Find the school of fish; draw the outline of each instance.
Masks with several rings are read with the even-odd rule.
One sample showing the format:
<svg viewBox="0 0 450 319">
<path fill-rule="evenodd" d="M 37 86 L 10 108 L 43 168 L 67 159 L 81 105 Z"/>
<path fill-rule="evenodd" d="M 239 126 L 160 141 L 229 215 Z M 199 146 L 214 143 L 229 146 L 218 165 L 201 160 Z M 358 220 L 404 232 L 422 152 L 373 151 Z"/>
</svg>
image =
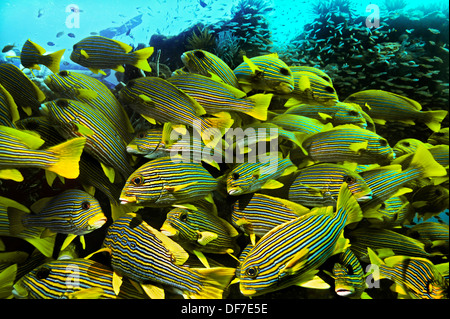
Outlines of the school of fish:
<svg viewBox="0 0 450 319">
<path fill-rule="evenodd" d="M 0 64 L 0 186 L 23 191 L 0 194 L 0 298 L 67 299 L 167 298 L 210 299 L 263 296 L 268 298 L 276 292 L 291 289 L 306 291 L 327 291 L 331 298 L 388 298 L 374 289 L 382 278 L 391 282 L 389 297 L 415 299 L 447 299 L 449 282 L 449 226 L 439 220 L 439 214 L 448 208 L 449 130 L 440 124 L 448 114 L 447 110 L 424 111 L 419 101 L 374 87 L 345 97 L 338 96 L 330 77 L 322 70 L 312 67 L 288 66 L 276 53 L 247 57 L 234 69 L 213 53 L 198 49 L 187 51 L 179 57 L 184 65 L 167 79 L 149 76 L 135 77 L 112 91 L 96 78 L 74 71 L 58 70 L 63 50 L 49 54 L 40 46 L 28 39 L 22 48 L 20 57 L 23 67 L 38 70 L 43 64 L 53 72 L 43 80 L 52 95 L 47 95 L 19 68 L 10 63 Z M 152 70 L 148 62 L 154 51 L 153 46 L 134 51 L 130 45 L 94 34 L 75 43 L 70 59 L 95 73 L 124 72 L 125 64 L 148 72 Z M 376 127 L 388 121 L 428 126 L 429 134 L 422 141 L 410 138 L 391 145 L 388 137 L 377 134 Z M 26 198 L 27 190 L 17 187 L 31 182 L 59 192 L 53 196 L 44 196 L 30 203 Z M 101 245 L 90 247 L 87 237 L 101 235 Z M 29 250 L 16 249 L 24 241 Z"/>
</svg>

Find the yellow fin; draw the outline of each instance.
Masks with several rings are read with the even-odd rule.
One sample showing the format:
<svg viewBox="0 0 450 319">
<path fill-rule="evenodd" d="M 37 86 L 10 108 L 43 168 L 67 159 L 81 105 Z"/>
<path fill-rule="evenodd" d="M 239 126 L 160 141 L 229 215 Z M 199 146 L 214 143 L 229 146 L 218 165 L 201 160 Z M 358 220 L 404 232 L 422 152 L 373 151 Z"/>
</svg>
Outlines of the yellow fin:
<svg viewBox="0 0 450 319">
<path fill-rule="evenodd" d="M 331 115 L 320 112 L 318 112 L 319 115 L 321 119 L 325 121 L 332 120 L 332 116 Z"/>
<path fill-rule="evenodd" d="M 84 99 L 93 99 L 98 97 L 98 93 L 96 91 L 89 89 L 76 89 L 75 91 L 78 97 Z"/>
<path fill-rule="evenodd" d="M 152 299 L 163 299 L 165 298 L 165 294 L 164 290 L 161 286 L 154 284 L 145 284 L 141 283 L 141 287 L 143 290 L 147 295 L 149 297 Z"/>
<path fill-rule="evenodd" d="M 356 153 L 358 153 L 362 150 L 366 150 L 368 146 L 368 141 L 364 141 L 364 142 L 355 143 L 351 143 L 349 147 L 350 150 Z"/>
<path fill-rule="evenodd" d="M 66 178 L 73 179 L 77 178 L 79 174 L 79 163 L 80 157 L 84 147 L 86 141 L 86 137 L 78 137 L 80 138 L 75 138 L 49 148 L 46 150 L 55 153 L 58 157 L 58 161 L 54 164 L 46 168 L 46 169 L 56 173 L 61 176 Z"/>
<path fill-rule="evenodd" d="M 72 234 L 68 234 L 62 245 L 60 250 L 64 250 L 77 236 L 78 235 Z"/>
<path fill-rule="evenodd" d="M 212 232 L 206 231 L 202 231 L 204 232 L 198 232 L 196 233 L 200 236 L 199 237 L 197 240 L 198 243 L 204 246 L 206 245 L 213 240 L 218 238 L 218 235 Z"/>
<path fill-rule="evenodd" d="M 150 225 L 146 224 L 148 230 L 158 238 L 163 244 L 173 255 L 175 259 L 174 264 L 179 265 L 180 265 L 184 264 L 189 257 L 189 254 L 177 243 L 162 233 L 150 226 Z"/>
<path fill-rule="evenodd" d="M 311 89 L 310 80 L 308 76 L 304 75 L 302 76 L 300 76 L 298 80 L 298 89 L 302 91 L 304 91 L 308 89 Z"/>
<path fill-rule="evenodd" d="M 384 125 L 386 124 L 386 120 L 382 119 L 378 119 L 374 118 L 373 121 L 375 124 Z"/>
<path fill-rule="evenodd" d="M 273 95 L 274 94 L 255 94 L 247 98 L 254 102 L 254 107 L 251 109 L 246 111 L 245 114 L 249 115 L 255 118 L 256 119 L 263 121 L 267 120 L 268 112 L 268 108 L 271 102 Z"/>
<path fill-rule="evenodd" d="M 294 274 L 300 270 L 306 263 L 308 261 L 309 249 L 305 247 L 295 254 L 285 265 L 285 266 L 281 271 L 282 273 L 286 273 L 290 275 Z"/>
<path fill-rule="evenodd" d="M 319 289 L 329 289 L 330 287 L 330 285 L 328 284 L 322 279 L 318 276 L 314 276 L 311 280 L 300 283 L 299 286 L 306 288 Z"/>
<path fill-rule="evenodd" d="M 45 197 L 38 200 L 31 205 L 31 211 L 32 211 L 37 214 L 41 212 L 45 207 L 53 198 L 54 197 Z"/>
<path fill-rule="evenodd" d="M 140 114 L 142 117 L 150 123 L 152 124 L 156 124 L 156 120 L 155 119 L 150 117 L 146 115 Z"/>
<path fill-rule="evenodd" d="M 44 65 L 46 65 L 54 74 L 59 73 L 60 69 L 60 62 L 63 55 L 65 51 L 65 49 L 63 49 L 58 51 L 57 51 L 47 55 L 49 57 L 51 57 L 50 63 Z"/>
<path fill-rule="evenodd" d="M 28 148 L 33 149 L 37 149 L 41 147 L 41 146 L 46 142 L 42 139 L 35 133 L 31 131 L 21 130 L 6 126 L 0 126 L 0 131 L 6 134 L 14 137 L 18 139 L 24 143 Z"/>
<path fill-rule="evenodd" d="M 35 43 L 29 39 L 28 38 L 28 42 L 29 42 L 38 50 L 39 54 L 43 55 L 46 51 L 45 49 L 36 43 Z"/>
<path fill-rule="evenodd" d="M 112 284 L 114 293 L 117 295 L 120 293 L 120 288 L 123 282 L 123 280 L 122 276 L 121 276 L 114 271 L 113 273 Z"/>
<path fill-rule="evenodd" d="M 87 52 L 83 49 L 81 49 L 80 52 L 81 55 L 87 59 L 89 59 L 89 56 Z"/>
<path fill-rule="evenodd" d="M 18 182 L 22 182 L 24 179 L 23 175 L 21 174 L 19 170 L 15 169 L 4 169 L 0 170 L 0 179 L 7 179 L 12 180 Z"/>
<path fill-rule="evenodd" d="M 119 72 L 124 73 L 125 71 L 124 67 L 121 65 L 119 65 L 114 68 L 112 69 L 115 71 Z"/>
<path fill-rule="evenodd" d="M 193 250 L 193 252 L 204 266 L 207 268 L 210 268 L 210 266 L 208 262 L 206 257 L 205 256 L 202 252 L 197 250 Z"/>
<path fill-rule="evenodd" d="M 132 64 L 134 66 L 144 71 L 150 72 L 152 71 L 150 66 L 148 63 L 147 59 L 152 55 L 154 51 L 154 47 L 147 47 L 131 53 L 135 58 L 136 56 L 136 62 Z"/>
<path fill-rule="evenodd" d="M 244 62 L 246 62 L 254 75 L 256 73 L 258 72 L 262 72 L 248 57 L 244 55 L 243 58 Z"/>
<path fill-rule="evenodd" d="M 11 120 L 13 123 L 20 119 L 20 116 L 17 105 L 14 100 L 10 93 L 0 84 L 0 91 L 6 99 L 8 104 L 11 117 Z"/>
<path fill-rule="evenodd" d="M 284 186 L 284 184 L 273 179 L 269 179 L 261 188 L 262 189 L 275 189 L 280 188 Z"/>
<path fill-rule="evenodd" d="M 94 288 L 89 288 L 74 292 L 67 295 L 68 299 L 98 299 L 104 294 L 104 290 L 102 288 L 98 287 L 92 287 Z"/>
<path fill-rule="evenodd" d="M 114 168 L 111 167 L 106 165 L 105 164 L 100 162 L 100 164 L 104 173 L 107 177 L 111 183 L 114 183 L 115 177 L 115 172 Z"/>
<path fill-rule="evenodd" d="M 71 123 L 77 128 L 77 132 L 78 132 L 84 135 L 88 136 L 92 136 L 94 133 L 95 132 L 91 129 L 82 124 L 74 122 Z"/>
</svg>

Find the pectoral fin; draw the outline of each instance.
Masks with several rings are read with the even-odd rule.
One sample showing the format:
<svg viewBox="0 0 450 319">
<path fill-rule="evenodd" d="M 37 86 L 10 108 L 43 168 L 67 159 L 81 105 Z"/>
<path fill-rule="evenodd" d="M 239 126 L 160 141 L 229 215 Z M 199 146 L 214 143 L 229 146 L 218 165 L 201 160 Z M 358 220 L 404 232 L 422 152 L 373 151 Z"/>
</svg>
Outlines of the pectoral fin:
<svg viewBox="0 0 450 319">
<path fill-rule="evenodd" d="M 204 232 L 198 232 L 198 237 L 197 242 L 202 245 L 204 246 L 208 244 L 210 242 L 218 237 L 218 235 L 212 232 L 206 231 L 202 231 Z"/>
<path fill-rule="evenodd" d="M 261 188 L 262 189 L 275 189 L 280 188 L 284 186 L 284 184 L 273 179 L 269 179 Z"/>
</svg>

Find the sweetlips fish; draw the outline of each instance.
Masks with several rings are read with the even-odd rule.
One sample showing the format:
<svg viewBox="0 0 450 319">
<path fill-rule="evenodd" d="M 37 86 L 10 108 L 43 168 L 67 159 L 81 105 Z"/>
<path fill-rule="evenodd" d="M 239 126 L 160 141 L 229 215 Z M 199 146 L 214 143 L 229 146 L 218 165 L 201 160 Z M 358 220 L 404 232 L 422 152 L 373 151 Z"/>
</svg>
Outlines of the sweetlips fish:
<svg viewBox="0 0 450 319">
<path fill-rule="evenodd" d="M 165 157 L 149 161 L 134 171 L 127 180 L 122 190 L 120 197 L 120 202 L 125 205 L 130 203 L 141 206 L 169 206 L 174 204 L 185 203 L 204 198 L 212 191 L 216 189 L 218 182 L 211 175 L 201 164 L 183 160 L 181 157 Z"/>
<path fill-rule="evenodd" d="M 372 197 L 372 191 L 361 176 L 353 171 L 350 166 L 328 163 L 321 163 L 303 168 L 298 170 L 296 177 L 289 189 L 288 199 L 292 201 L 308 207 L 327 206 L 335 206 L 338 199 L 339 191 L 343 183 L 346 183 L 356 200 L 361 203 L 369 201 Z"/>
<path fill-rule="evenodd" d="M 32 81 L 17 67 L 13 64 L 8 63 L 0 64 L 0 83 L 10 94 L 19 108 L 28 116 L 32 115 L 33 113 L 38 114 L 38 110 L 41 104 L 46 98 L 46 96 L 38 86 Z"/>
<path fill-rule="evenodd" d="M 352 94 L 345 99 L 344 102 L 356 103 L 360 105 L 363 109 L 366 112 L 379 124 L 383 124 L 387 121 L 396 121 L 411 125 L 415 125 L 415 121 L 423 123 L 429 127 L 434 133 L 440 130 L 442 120 L 447 116 L 448 111 L 444 110 L 428 111 L 421 111 L 422 107 L 418 102 L 409 98 L 391 92 L 380 90 L 364 90 Z"/>
<path fill-rule="evenodd" d="M 20 278 L 14 285 L 13 294 L 15 298 L 22 299 L 148 299 L 147 295 L 136 290 L 129 281 L 124 281 L 121 287 L 120 293 L 116 295 L 113 288 L 113 270 L 109 267 L 97 262 L 87 259 L 77 258 L 68 260 L 54 260 L 40 265 Z"/>
<path fill-rule="evenodd" d="M 107 220 L 97 199 L 82 190 L 74 189 L 69 189 L 53 197 L 43 198 L 34 203 L 30 209 L 36 214 L 30 214 L 24 211 L 8 211 L 11 235 L 16 235 L 28 228 L 38 227 L 43 229 L 41 237 L 49 236 L 55 233 L 68 234 L 68 238 L 63 245 L 63 249 L 78 235 L 85 235 L 103 226 Z"/>
<path fill-rule="evenodd" d="M 90 69 L 95 74 L 100 73 L 106 76 L 106 74 L 102 69 L 112 69 L 118 72 L 124 72 L 125 70 L 122 64 L 127 64 L 132 65 L 144 71 L 152 72 L 147 60 L 154 52 L 154 47 L 148 47 L 132 52 L 133 48 L 125 43 L 112 39 L 101 36 L 89 36 L 76 43 L 73 48 L 70 58 L 72 61 Z"/>
<path fill-rule="evenodd" d="M 413 153 L 417 150 L 420 144 L 421 145 L 427 148 L 431 147 L 432 145 L 427 143 L 423 143 L 423 142 L 417 139 L 411 138 L 407 138 L 399 141 L 393 146 L 393 149 L 396 155 L 396 158 L 400 157 L 406 154 Z"/>
<path fill-rule="evenodd" d="M 371 267 L 369 271 L 372 271 L 374 280 L 378 280 L 385 278 L 394 281 L 393 290 L 398 293 L 397 299 L 448 299 L 448 282 L 442 274 L 448 273 L 449 266 L 448 262 L 443 264 L 435 265 L 429 260 L 425 258 L 402 256 L 392 256 L 382 260 L 374 251 L 369 248 L 368 252 L 370 259 Z"/>
<path fill-rule="evenodd" d="M 367 122 L 359 105 L 352 103 L 335 102 L 337 104 L 330 106 L 320 105 L 302 104 L 290 107 L 283 114 L 292 114 L 304 116 L 319 120 L 323 123 L 330 123 L 334 126 L 348 124 L 352 124 L 362 128 L 367 128 Z"/>
<path fill-rule="evenodd" d="M 210 52 L 203 50 L 198 49 L 184 52 L 181 56 L 181 60 L 188 71 L 192 73 L 198 74 L 209 77 L 212 77 L 212 75 L 216 75 L 222 82 L 238 89 L 240 89 L 240 84 L 239 86 L 238 80 L 232 69 L 224 61 L 214 54 Z"/>
<path fill-rule="evenodd" d="M 134 131 L 124 107 L 120 103 L 108 87 L 100 81 L 90 76 L 74 71 L 63 70 L 61 72 L 47 76 L 44 81 L 47 86 L 60 97 L 78 101 L 86 104 L 103 113 L 114 126 L 114 130 L 124 141 L 129 142 Z"/>
<path fill-rule="evenodd" d="M 302 138 L 302 145 L 305 152 L 313 161 L 322 162 L 344 162 L 342 161 L 356 162 L 360 164 L 368 164 L 377 163 L 381 165 L 389 164 L 391 160 L 395 159 L 395 154 L 393 150 L 386 139 L 375 133 L 350 124 L 340 125 L 332 129 L 310 135 L 305 134 Z"/>
<path fill-rule="evenodd" d="M 328 284 L 318 285 L 318 278 L 314 277 L 318 268 L 332 255 L 343 252 L 347 249 L 349 242 L 343 236 L 343 231 L 346 225 L 361 221 L 362 213 L 356 200 L 348 189 L 347 184 L 343 183 L 341 188 L 337 205 L 336 213 L 307 214 L 277 226 L 264 235 L 249 252 L 240 267 L 240 292 L 246 296 L 255 296 L 297 284 L 308 284 L 307 282 L 313 280 L 315 287 L 329 288 Z"/>
<path fill-rule="evenodd" d="M 221 267 L 205 268 L 190 268 L 183 265 L 189 257 L 188 253 L 178 244 L 162 233 L 153 228 L 140 218 L 127 215 L 119 218 L 109 227 L 103 245 L 111 253 L 111 264 L 117 278 L 124 276 L 139 283 L 146 292 L 152 295 L 158 294 L 159 298 L 164 298 L 164 289 L 170 289 L 186 298 L 193 299 L 213 299 L 222 298 L 224 290 L 230 282 L 235 272 L 234 268 Z M 114 291 L 118 292 L 120 288 L 120 280 L 113 280 Z"/>
<path fill-rule="evenodd" d="M 240 249 L 236 242 L 237 237 L 239 234 L 236 229 L 225 220 L 217 215 L 217 211 L 206 210 L 199 207 L 193 209 L 178 207 L 171 210 L 167 213 L 166 219 L 160 229 L 160 231 L 181 245 L 182 247 L 198 256 L 205 266 L 210 267 L 203 253 L 222 254 L 233 254 L 238 253 Z"/>
<path fill-rule="evenodd" d="M 205 109 L 193 98 L 178 88 L 168 81 L 157 77 L 143 77 L 129 80 L 126 86 L 120 90 L 119 95 L 121 101 L 143 116 L 146 120 L 155 125 L 157 121 L 163 123 L 170 122 L 174 125 L 183 125 L 195 128 L 199 133 L 206 146 L 207 145 L 214 142 L 213 146 L 218 143 L 218 139 L 224 134 L 226 129 L 230 128 L 233 122 L 229 113 L 225 112 L 216 113 L 215 116 L 201 117 L 206 114 Z M 183 131 L 183 127 L 178 129 Z"/>
<path fill-rule="evenodd" d="M 6 126 L 0 126 L 0 178 L 5 179 L 11 179 L 15 181 L 23 181 L 23 177 L 18 169 L 25 167 L 41 168 L 59 175 L 66 178 L 73 179 L 79 175 L 79 160 L 87 139 L 83 137 L 77 137 L 57 145 L 52 146 L 46 149 L 38 149 L 46 142 L 38 136 L 28 131 L 24 131 Z"/>
<path fill-rule="evenodd" d="M 227 193 L 234 196 L 254 192 L 260 189 L 273 189 L 282 187 L 284 185 L 276 180 L 276 179 L 282 176 L 288 175 L 297 170 L 297 167 L 293 164 L 289 158 L 283 158 L 279 157 L 262 162 L 245 162 L 237 165 L 226 175 Z"/>
<path fill-rule="evenodd" d="M 243 56 L 244 61 L 233 70 L 234 73 L 238 79 L 239 84 L 243 91 L 247 93 L 253 90 L 262 90 L 279 94 L 286 94 L 291 93 L 294 89 L 294 79 L 292 73 L 286 63 L 280 59 L 276 53 L 275 53 L 249 58 Z"/>
<path fill-rule="evenodd" d="M 20 56 L 21 64 L 26 68 L 40 70 L 39 64 L 44 65 L 50 69 L 54 73 L 58 73 L 60 68 L 60 61 L 65 51 L 65 49 L 60 50 L 53 53 L 48 54 L 44 55 L 46 50 L 37 44 L 28 39 L 23 46 L 21 52 Z"/>
<path fill-rule="evenodd" d="M 125 180 L 132 173 L 131 159 L 126 151 L 126 142 L 115 134 L 116 131 L 114 126 L 103 113 L 82 102 L 66 99 L 59 98 L 59 99 L 44 103 L 40 108 L 41 114 L 48 117 L 60 134 L 67 138 L 81 136 L 86 137 L 86 151 L 100 162 L 105 173 L 112 183 L 115 179 L 115 171 L 117 170 Z"/>
<path fill-rule="evenodd" d="M 218 81 L 212 78 L 193 73 L 185 73 L 187 74 L 174 75 L 169 78 L 168 81 L 195 99 L 205 110 L 207 114 L 212 114 L 224 111 L 232 111 L 246 114 L 256 119 L 264 121 L 267 119 L 267 111 L 273 95 L 271 94 L 257 94 L 247 97 L 246 93 L 234 87 Z"/>
</svg>

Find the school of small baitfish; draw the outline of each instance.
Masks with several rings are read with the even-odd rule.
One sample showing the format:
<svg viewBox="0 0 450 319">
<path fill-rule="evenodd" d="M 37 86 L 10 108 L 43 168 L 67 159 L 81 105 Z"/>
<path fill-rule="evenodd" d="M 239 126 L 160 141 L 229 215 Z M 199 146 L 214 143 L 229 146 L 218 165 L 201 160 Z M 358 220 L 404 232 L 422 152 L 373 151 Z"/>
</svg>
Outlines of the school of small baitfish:
<svg viewBox="0 0 450 319">
<path fill-rule="evenodd" d="M 231 285 L 237 284 L 242 295 L 248 297 L 263 295 L 295 285 L 310 289 L 333 289 L 338 296 L 352 298 L 369 298 L 367 278 L 389 280 L 398 298 L 448 298 L 448 265 L 449 228 L 445 223 L 428 221 L 413 225 L 413 217 L 426 220 L 448 208 L 449 130 L 440 126 L 448 111 L 422 111 L 420 103 L 403 96 L 376 89 L 356 92 L 340 102 L 329 76 L 314 67 L 288 66 L 275 54 L 247 58 L 233 70 L 214 54 L 201 50 L 187 51 L 180 57 L 185 66 L 167 79 L 145 76 L 128 81 L 115 95 L 97 79 L 74 71 L 58 71 L 63 50 L 50 54 L 28 39 L 19 57 L 24 68 L 38 69 L 45 64 L 53 73 L 43 81 L 57 98 L 51 100 L 14 64 L 0 64 L 0 179 L 21 183 L 25 178 L 20 169 L 44 169 L 47 184 L 68 179 L 77 180 L 79 187 L 66 190 L 51 198 L 41 198 L 29 207 L 5 196 L 0 197 L 0 238 L 13 237 L 25 240 L 37 248 L 31 256 L 21 251 L 12 251 L 0 240 L 0 292 L 2 298 L 164 298 L 169 293 L 188 298 L 227 298 Z M 124 73 L 124 63 L 151 72 L 147 59 L 154 53 L 152 46 L 134 52 L 127 44 L 99 36 L 89 36 L 74 45 L 70 59 L 96 73 L 108 68 Z M 427 126 L 431 133 L 426 142 L 411 138 L 390 146 L 387 139 L 377 134 L 375 125 L 383 125 L 387 120 Z M 85 246 L 83 236 L 105 226 L 110 221 L 101 249 L 83 258 L 72 251 L 75 237 Z M 158 231 L 140 216 L 140 209 L 167 208 L 166 219 Z M 110 200 L 111 214 L 105 214 L 95 196 L 96 189 Z M 275 141 L 275 164 L 257 152 Z M 130 122 L 131 114 L 140 114 L 149 126 L 138 130 Z M 53 258 L 56 234 L 67 234 L 57 259 Z M 234 267 L 224 266 L 213 259 L 216 254 L 229 255 Z M 105 265 L 92 259 L 96 253 L 107 253 L 111 265 Z M 229 128 L 241 128 L 246 134 L 229 139 Z M 222 212 L 224 203 L 228 203 L 232 211 Z"/>
</svg>

